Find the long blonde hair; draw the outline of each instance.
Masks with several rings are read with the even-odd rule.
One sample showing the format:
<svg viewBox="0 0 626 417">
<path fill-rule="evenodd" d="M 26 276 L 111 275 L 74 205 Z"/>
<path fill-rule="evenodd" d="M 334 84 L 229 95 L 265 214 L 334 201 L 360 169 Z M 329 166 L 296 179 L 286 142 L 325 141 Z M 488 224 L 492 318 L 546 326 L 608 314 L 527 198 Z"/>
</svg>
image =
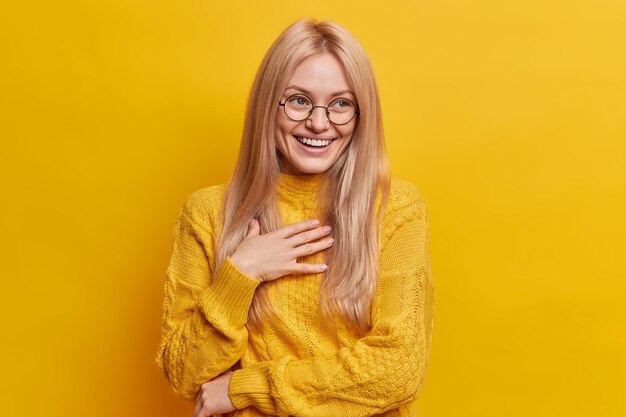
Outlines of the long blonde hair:
<svg viewBox="0 0 626 417">
<path fill-rule="evenodd" d="M 324 52 L 333 54 L 343 66 L 358 103 L 360 113 L 349 145 L 325 174 L 317 198 L 323 222 L 332 226 L 335 244 L 325 252 L 325 260 L 329 267 L 322 284 L 321 295 L 322 312 L 336 314 L 363 331 L 369 327 L 369 308 L 375 291 L 379 269 L 379 245 L 383 214 L 389 190 L 389 166 L 384 141 L 380 103 L 373 70 L 364 50 L 352 35 L 336 23 L 299 20 L 288 27 L 270 47 L 261 64 L 252 87 L 247 107 L 240 151 L 234 173 L 228 187 L 223 209 L 223 227 L 218 243 L 217 266 L 230 256 L 245 237 L 250 219 L 254 217 L 259 221 L 262 234 L 284 226 L 277 204 L 277 189 L 280 172 L 280 163 L 275 144 L 275 130 L 279 100 L 291 75 L 299 63 L 309 56 Z M 248 326 L 254 329 L 262 325 L 264 315 L 271 310 L 266 284 L 261 284 L 258 288 L 249 311 Z M 380 205 L 377 210 L 377 194 L 380 198 Z"/>
</svg>

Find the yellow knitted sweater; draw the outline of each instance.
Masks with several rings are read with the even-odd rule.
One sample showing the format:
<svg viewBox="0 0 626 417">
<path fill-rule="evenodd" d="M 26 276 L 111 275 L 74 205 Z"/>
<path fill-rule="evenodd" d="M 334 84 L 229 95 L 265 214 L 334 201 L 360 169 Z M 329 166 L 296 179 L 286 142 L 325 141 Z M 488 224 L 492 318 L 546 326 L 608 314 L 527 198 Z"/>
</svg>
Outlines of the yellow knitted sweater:
<svg viewBox="0 0 626 417">
<path fill-rule="evenodd" d="M 420 389 L 427 365 L 432 330 L 433 308 L 433 290 L 428 251 L 428 224 L 426 208 L 416 188 L 407 182 L 393 179 L 391 185 L 388 207 L 384 215 L 380 262 L 380 274 L 376 293 L 371 306 L 371 330 L 365 335 L 357 333 L 338 318 L 323 318 L 320 307 L 320 285 L 324 274 L 287 276 L 274 281 L 268 288 L 270 300 L 276 311 L 267 318 L 260 332 L 249 332 L 246 326 L 248 310 L 259 282 L 238 270 L 228 257 L 217 271 L 215 267 L 216 240 L 221 227 L 218 214 L 224 198 L 225 186 L 214 186 L 195 191 L 181 209 L 175 226 L 173 251 L 166 275 L 164 310 L 161 338 L 156 360 L 175 392 L 185 398 L 194 399 L 201 384 L 234 367 L 229 393 L 236 410 L 233 416 L 261 416 L 265 415 L 322 417 L 383 415 L 388 416 L 417 416 L 415 401 Z M 313 204 L 319 176 L 294 176 L 281 174 L 278 203 L 286 225 L 314 218 Z M 301 261 L 318 263 L 315 256 Z"/>
</svg>

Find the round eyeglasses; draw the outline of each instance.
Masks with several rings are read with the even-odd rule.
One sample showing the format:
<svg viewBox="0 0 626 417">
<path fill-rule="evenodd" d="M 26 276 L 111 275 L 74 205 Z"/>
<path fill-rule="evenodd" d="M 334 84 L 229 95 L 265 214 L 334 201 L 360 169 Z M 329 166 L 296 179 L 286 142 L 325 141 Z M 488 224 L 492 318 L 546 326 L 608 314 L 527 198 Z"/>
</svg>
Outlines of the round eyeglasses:
<svg viewBox="0 0 626 417">
<path fill-rule="evenodd" d="M 321 108 L 325 109 L 328 118 L 330 122 L 336 125 L 343 125 L 350 122 L 358 112 L 358 110 L 353 102 L 346 98 L 337 98 L 333 100 L 326 106 L 317 106 L 313 105 L 312 100 L 306 96 L 301 94 L 295 94 L 288 97 L 283 103 L 279 102 L 279 105 L 283 107 L 285 113 L 288 118 L 294 121 L 302 121 L 310 117 L 315 108 Z"/>
</svg>

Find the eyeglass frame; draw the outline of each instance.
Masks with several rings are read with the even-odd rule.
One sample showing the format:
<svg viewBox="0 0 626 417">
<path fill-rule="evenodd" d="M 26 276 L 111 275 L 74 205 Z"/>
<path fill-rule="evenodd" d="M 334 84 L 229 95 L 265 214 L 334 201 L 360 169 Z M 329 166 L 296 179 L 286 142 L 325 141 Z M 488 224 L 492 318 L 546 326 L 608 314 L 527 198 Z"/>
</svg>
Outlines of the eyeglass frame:
<svg viewBox="0 0 626 417">
<path fill-rule="evenodd" d="M 294 119 L 287 114 L 286 103 L 293 97 L 298 96 L 302 96 L 307 98 L 313 104 L 313 100 L 306 95 L 301 93 L 297 93 L 291 95 L 287 97 L 283 103 L 278 102 L 279 106 L 283 107 L 284 112 L 287 117 L 291 120 L 296 122 L 300 122 L 310 118 L 315 108 L 322 108 L 326 110 L 325 112 L 327 117 L 328 121 L 334 125 L 341 126 L 350 123 L 359 112 L 358 106 L 351 100 L 345 97 L 339 97 L 334 99 L 326 106 L 317 105 L 313 105 L 309 111 L 308 115 L 302 119 L 298 120 Z M 354 113 L 351 118 L 347 121 L 343 123 L 336 123 L 331 120 L 329 116 L 330 112 L 329 107 L 333 102 L 340 99 L 343 99 L 348 101 L 353 104 L 355 109 Z"/>
</svg>

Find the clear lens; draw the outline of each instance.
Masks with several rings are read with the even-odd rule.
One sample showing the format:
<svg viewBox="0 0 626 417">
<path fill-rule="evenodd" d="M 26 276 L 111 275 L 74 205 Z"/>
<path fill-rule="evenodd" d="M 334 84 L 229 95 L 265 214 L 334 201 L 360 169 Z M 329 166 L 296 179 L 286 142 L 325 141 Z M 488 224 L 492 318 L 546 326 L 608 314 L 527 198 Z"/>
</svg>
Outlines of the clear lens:
<svg viewBox="0 0 626 417">
<path fill-rule="evenodd" d="M 288 98 L 285 103 L 285 109 L 286 115 L 290 118 L 295 121 L 300 121 L 308 118 L 311 111 L 313 105 L 309 98 L 305 96 L 299 95 L 293 95 Z"/>
<path fill-rule="evenodd" d="M 354 116 L 356 110 L 354 104 L 350 100 L 343 98 L 339 98 L 332 101 L 328 106 L 328 115 L 329 119 L 332 123 L 339 124 L 344 124 L 349 122 Z"/>
<path fill-rule="evenodd" d="M 328 117 L 331 122 L 338 125 L 345 124 L 351 121 L 356 112 L 356 107 L 351 100 L 344 98 L 337 98 L 330 103 L 325 109 Z M 298 94 L 288 97 L 284 104 L 284 111 L 289 118 L 295 121 L 301 121 L 306 119 L 310 116 L 311 112 L 314 107 L 312 101 L 306 96 Z"/>
</svg>

